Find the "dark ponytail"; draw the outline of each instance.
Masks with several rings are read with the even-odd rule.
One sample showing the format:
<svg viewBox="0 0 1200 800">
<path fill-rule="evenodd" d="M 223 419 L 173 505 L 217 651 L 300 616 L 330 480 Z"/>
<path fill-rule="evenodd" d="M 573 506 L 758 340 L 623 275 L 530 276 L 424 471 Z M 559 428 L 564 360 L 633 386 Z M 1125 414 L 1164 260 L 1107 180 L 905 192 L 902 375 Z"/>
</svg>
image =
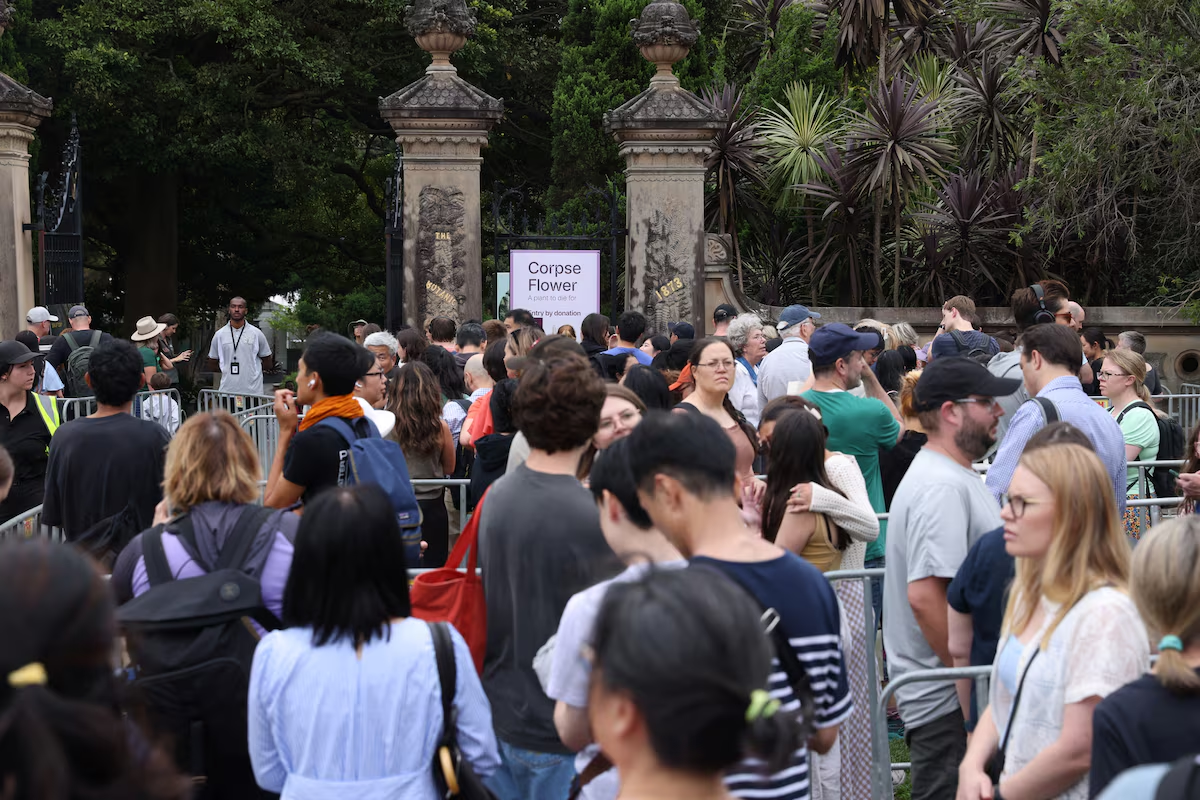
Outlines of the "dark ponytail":
<svg viewBox="0 0 1200 800">
<path fill-rule="evenodd" d="M 608 690 L 629 693 L 642 716 L 657 758 L 667 768 L 716 775 L 751 754 L 764 760 L 772 772 L 780 770 L 806 738 L 796 714 L 785 711 L 765 694 L 774 651 L 763 628 L 758 607 L 742 589 L 714 570 L 694 568 L 652 572 L 640 581 L 613 585 L 607 593 L 594 630 L 595 676 Z"/>
<path fill-rule="evenodd" d="M 88 558 L 67 545 L 35 540 L 0 543 L 0 672 L 0 786 L 13 789 L 10 797 L 22 800 L 93 798 L 97 800 L 169 800 L 188 797 L 189 784 L 178 776 L 161 752 L 144 743 L 121 715 L 111 659 L 114 645 L 114 611 L 111 590 Z"/>
</svg>

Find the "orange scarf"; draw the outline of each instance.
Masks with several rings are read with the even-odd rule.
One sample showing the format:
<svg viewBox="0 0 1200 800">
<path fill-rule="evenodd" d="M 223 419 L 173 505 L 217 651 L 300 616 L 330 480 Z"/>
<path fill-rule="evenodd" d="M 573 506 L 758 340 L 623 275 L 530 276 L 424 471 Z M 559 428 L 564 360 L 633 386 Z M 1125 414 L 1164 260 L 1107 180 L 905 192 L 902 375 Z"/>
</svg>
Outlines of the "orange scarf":
<svg viewBox="0 0 1200 800">
<path fill-rule="evenodd" d="M 299 430 L 304 431 L 326 418 L 336 418 L 352 419 L 365 416 L 364 411 L 353 395 L 341 395 L 326 398 L 313 405 L 304 416 L 299 425 Z"/>
</svg>

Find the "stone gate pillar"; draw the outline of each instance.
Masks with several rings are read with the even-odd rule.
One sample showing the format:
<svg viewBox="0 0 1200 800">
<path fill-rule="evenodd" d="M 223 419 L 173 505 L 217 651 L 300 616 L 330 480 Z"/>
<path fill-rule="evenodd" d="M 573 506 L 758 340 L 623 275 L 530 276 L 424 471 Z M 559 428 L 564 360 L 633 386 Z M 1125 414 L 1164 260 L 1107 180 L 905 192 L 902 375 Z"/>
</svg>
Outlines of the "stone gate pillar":
<svg viewBox="0 0 1200 800">
<path fill-rule="evenodd" d="M 404 283 L 404 322 L 421 329 L 431 317 L 443 315 L 460 321 L 483 318 L 481 261 L 480 150 L 487 143 L 489 131 L 503 115 L 503 103 L 461 79 L 448 57 L 462 47 L 476 25 L 463 0 L 414 0 L 405 23 L 419 46 L 433 57 L 424 77 L 379 102 L 381 114 L 396 132 L 403 155 Z"/>
<path fill-rule="evenodd" d="M 698 330 L 704 330 L 704 271 L 705 265 L 704 188 L 705 160 L 712 150 L 712 139 L 725 123 L 723 113 L 681 86 L 671 67 L 684 58 L 698 37 L 699 28 L 677 0 L 653 0 L 631 24 L 633 38 L 646 59 L 656 64 L 656 72 L 647 89 L 617 109 L 604 114 L 605 129 L 618 140 L 626 165 L 627 221 L 626 308 L 642 310 L 656 333 L 666 333 L 668 321 L 688 321 Z"/>
</svg>

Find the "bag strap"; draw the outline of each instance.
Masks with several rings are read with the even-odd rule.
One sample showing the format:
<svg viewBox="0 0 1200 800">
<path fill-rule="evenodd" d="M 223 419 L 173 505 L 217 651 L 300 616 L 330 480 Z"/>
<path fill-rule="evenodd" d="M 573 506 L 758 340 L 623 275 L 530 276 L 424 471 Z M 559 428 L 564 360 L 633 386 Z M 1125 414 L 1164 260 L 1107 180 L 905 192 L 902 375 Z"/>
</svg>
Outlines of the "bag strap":
<svg viewBox="0 0 1200 800">
<path fill-rule="evenodd" d="M 1040 397 L 1031 398 L 1041 409 L 1046 425 L 1051 424 L 1059 421 L 1060 417 L 1057 408 L 1053 402 L 1047 398 Z"/>
<path fill-rule="evenodd" d="M 476 579 L 476 573 L 478 548 L 477 544 L 480 518 L 483 504 L 490 489 L 490 485 L 479 500 L 467 523 L 464 527 L 453 549 L 448 556 L 445 564 L 447 568 L 456 569 L 463 562 L 464 556 L 467 560 L 467 579 Z"/>
<path fill-rule="evenodd" d="M 1126 414 L 1130 411 L 1137 408 L 1143 408 L 1149 411 L 1153 414 L 1154 410 L 1147 404 L 1143 401 L 1139 400 L 1129 404 L 1121 411 L 1116 420 L 1119 425 Z M 1155 414 L 1156 422 L 1157 420 L 1157 414 Z"/>
<path fill-rule="evenodd" d="M 64 332 L 63 337 L 67 342 L 70 351 L 78 350 L 81 347 L 75 339 L 72 332 Z"/>
<path fill-rule="evenodd" d="M 345 439 L 348 444 L 352 444 L 356 441 L 363 438 L 378 438 L 378 431 L 373 424 L 368 425 L 366 435 L 362 434 L 352 425 L 343 418 L 337 417 L 328 417 L 316 423 L 315 427 L 324 426 L 336 431 Z M 356 422 L 360 419 L 369 421 L 367 417 L 356 418 Z"/>
<path fill-rule="evenodd" d="M 1154 800 L 1182 800 L 1195 797 L 1200 789 L 1200 757 L 1189 756 L 1176 762 L 1162 778 L 1154 795 Z"/>
<path fill-rule="evenodd" d="M 102 331 L 93 331 L 88 347 L 94 349 L 98 346 L 101 336 Z"/>
<path fill-rule="evenodd" d="M 248 506 L 243 508 L 225 543 L 213 571 L 239 568 L 243 565 L 256 538 L 259 530 L 273 512 L 270 507 Z"/>
<path fill-rule="evenodd" d="M 1036 659 L 1040 652 L 1040 647 L 1035 649 L 1033 654 L 1028 661 L 1019 681 L 1017 690 L 1009 717 L 1004 736 L 999 746 L 998 751 L 999 758 L 1003 760 L 1022 694 L 1026 679 L 1033 663 Z"/>
<path fill-rule="evenodd" d="M 170 568 L 162 541 L 164 525 L 158 525 L 150 529 L 142 538 L 143 556 L 148 582 L 151 588 L 172 581 L 174 577 Z"/>
<path fill-rule="evenodd" d="M 457 399 L 452 401 L 456 404 L 465 412 L 469 412 L 472 402 L 470 399 L 465 398 L 461 399 Z"/>
<path fill-rule="evenodd" d="M 443 727 L 439 741 L 439 746 L 452 745 L 456 740 L 456 713 L 453 707 L 457 677 L 453 643 L 445 622 L 428 622 L 433 644 L 438 671 L 443 715 Z"/>
<path fill-rule="evenodd" d="M 961 331 L 955 330 L 951 330 L 950 333 L 960 353 L 965 352 L 963 351 L 969 352 L 971 348 L 967 343 Z"/>
<path fill-rule="evenodd" d="M 577 800 L 585 787 L 601 775 L 607 772 L 615 766 L 603 752 L 599 752 L 589 761 L 582 772 L 578 774 L 572 785 L 570 793 L 567 800 Z"/>
</svg>

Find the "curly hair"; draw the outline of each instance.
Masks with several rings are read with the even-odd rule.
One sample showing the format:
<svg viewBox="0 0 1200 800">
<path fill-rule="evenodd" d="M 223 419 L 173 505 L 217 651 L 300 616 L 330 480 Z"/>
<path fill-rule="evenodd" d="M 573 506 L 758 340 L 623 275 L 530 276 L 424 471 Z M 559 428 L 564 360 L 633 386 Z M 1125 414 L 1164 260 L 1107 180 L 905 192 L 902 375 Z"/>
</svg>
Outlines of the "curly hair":
<svg viewBox="0 0 1200 800">
<path fill-rule="evenodd" d="M 422 362 L 408 362 L 400 369 L 397 379 L 389 386 L 386 406 L 388 410 L 394 413 L 396 420 L 395 427 L 389 436 L 399 443 L 407 458 L 414 456 L 432 456 L 440 451 L 442 444 L 442 406 L 439 382 L 431 369 Z"/>
<path fill-rule="evenodd" d="M 523 432 L 531 447 L 551 453 L 567 451 L 587 444 L 598 428 L 600 415 L 606 396 L 605 385 L 587 361 L 579 357 L 571 356 L 546 362 L 534 361 L 525 367 L 513 401 L 513 416 L 518 428 Z"/>
</svg>

